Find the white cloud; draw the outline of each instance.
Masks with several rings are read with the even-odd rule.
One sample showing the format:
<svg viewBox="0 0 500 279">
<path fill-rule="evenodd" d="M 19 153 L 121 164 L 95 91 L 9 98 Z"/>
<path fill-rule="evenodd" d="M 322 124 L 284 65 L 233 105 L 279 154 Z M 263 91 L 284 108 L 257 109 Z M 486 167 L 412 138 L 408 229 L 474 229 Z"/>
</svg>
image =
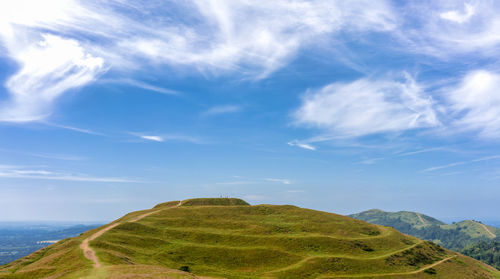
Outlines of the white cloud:
<svg viewBox="0 0 500 279">
<path fill-rule="evenodd" d="M 406 3 L 406 24 L 402 24 L 403 28 L 398 29 L 396 33 L 402 40 L 401 48 L 405 51 L 410 50 L 431 55 L 442 58 L 449 59 L 455 55 L 473 54 L 476 59 L 478 56 L 497 57 L 497 50 L 500 45 L 500 19 L 497 15 L 500 11 L 500 3 L 496 1 L 420 1 Z"/>
<path fill-rule="evenodd" d="M 449 108 L 455 119 L 452 124 L 456 130 L 475 131 L 479 132 L 479 136 L 488 139 L 500 139 L 500 74 L 482 70 L 469 72 L 456 87 L 450 89 L 446 96 L 449 103 Z"/>
<path fill-rule="evenodd" d="M 69 90 L 89 84 L 110 67 L 123 75 L 130 70 L 142 70 L 152 65 L 194 69 L 204 74 L 237 73 L 246 77 L 263 78 L 283 66 L 296 56 L 300 49 L 318 46 L 316 42 L 333 37 L 343 29 L 351 32 L 384 31 L 395 29 L 396 21 L 390 6 L 386 1 L 374 1 L 362 0 L 343 2 L 324 0 L 280 0 L 271 2 L 240 0 L 200 0 L 173 2 L 156 1 L 138 4 L 120 0 L 104 1 L 50 0 L 46 1 L 30 0 L 0 1 L 0 41 L 7 51 L 4 55 L 14 60 L 20 67 L 19 71 L 8 79 L 6 86 L 10 95 L 10 100 L 2 105 L 0 120 L 20 122 L 34 121 L 46 118 L 51 112 L 56 100 Z M 169 95 L 173 91 L 133 81 L 132 85 Z"/>
<path fill-rule="evenodd" d="M 49 115 L 52 104 L 58 98 L 67 90 L 82 86 L 94 80 L 96 76 L 103 72 L 103 60 L 90 54 L 83 49 L 77 41 L 48 34 L 42 34 L 40 41 L 21 46 L 8 47 L 8 52 L 20 65 L 19 71 L 8 79 L 5 86 L 9 90 L 10 96 L 9 100 L 0 106 L 0 121 L 19 122 L 24 122 L 40 120 Z"/>
<path fill-rule="evenodd" d="M 215 106 L 211 108 L 204 112 L 205 115 L 215 115 L 222 114 L 233 113 L 241 111 L 242 108 L 240 106 L 232 105 L 223 105 L 219 106 Z"/>
<path fill-rule="evenodd" d="M 361 79 L 350 83 L 333 83 L 318 90 L 312 90 L 306 93 L 300 107 L 294 114 L 295 124 L 323 129 L 333 137 L 341 138 L 358 137 L 371 134 L 401 132 L 412 129 L 427 127 L 432 127 L 440 125 L 433 107 L 433 102 L 430 96 L 425 96 L 417 83 L 411 77 L 407 76 L 405 81 Z"/>
<path fill-rule="evenodd" d="M 130 134 L 138 137 L 145 140 L 153 141 L 157 142 L 176 141 L 187 142 L 195 144 L 207 144 L 208 142 L 200 138 L 192 136 L 179 134 L 168 134 L 154 135 L 146 134 L 131 132 Z"/>
<path fill-rule="evenodd" d="M 313 146 L 307 143 L 300 142 L 296 140 L 294 140 L 287 143 L 290 146 L 296 146 L 304 149 L 311 150 L 316 150 L 316 147 Z"/>
<path fill-rule="evenodd" d="M 140 135 L 140 138 L 152 141 L 161 142 L 165 141 L 164 140 L 162 137 L 158 136 L 144 135 Z"/>
<path fill-rule="evenodd" d="M 455 10 L 444 12 L 440 14 L 440 17 L 444 19 L 459 23 L 463 23 L 469 21 L 471 17 L 475 14 L 475 7 L 469 3 L 465 3 L 464 6 L 464 12 Z"/>
</svg>

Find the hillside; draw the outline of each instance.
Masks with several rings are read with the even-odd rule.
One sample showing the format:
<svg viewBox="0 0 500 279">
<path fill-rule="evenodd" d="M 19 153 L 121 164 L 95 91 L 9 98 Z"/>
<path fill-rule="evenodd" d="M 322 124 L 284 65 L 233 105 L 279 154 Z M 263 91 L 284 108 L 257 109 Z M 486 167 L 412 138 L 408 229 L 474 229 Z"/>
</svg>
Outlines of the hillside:
<svg viewBox="0 0 500 279">
<path fill-rule="evenodd" d="M 492 240 L 500 236 L 500 229 L 485 225 L 477 221 L 467 220 L 451 224 L 447 224 L 429 216 L 420 213 L 404 211 L 396 212 L 386 212 L 378 209 L 374 209 L 355 214 L 349 216 L 353 218 L 365 221 L 373 224 L 377 224 L 386 226 L 390 226 L 404 233 L 423 239 L 432 241 L 448 249 L 453 249 L 458 251 L 468 246 L 479 242 Z"/>
<path fill-rule="evenodd" d="M 500 241 L 491 241 L 489 242 L 481 241 L 465 248 L 461 251 L 469 256 L 482 261 L 490 264 L 500 270 Z"/>
<path fill-rule="evenodd" d="M 393 224 L 394 222 L 403 223 L 413 227 L 419 228 L 434 225 L 440 226 L 442 225 L 446 225 L 445 223 L 426 215 L 414 212 L 405 211 L 393 212 L 386 212 L 379 209 L 370 210 L 355 214 L 349 216 L 353 218 L 363 220 L 370 223 L 379 224 L 384 223 L 389 224 Z"/>
<path fill-rule="evenodd" d="M 500 274 L 491 267 L 469 258 L 442 248 L 432 243 L 402 234 L 392 228 L 371 224 L 344 216 L 287 205 L 250 205 L 239 199 L 193 199 L 180 202 L 174 201 L 157 205 L 152 209 L 131 213 L 105 226 L 87 232 L 77 237 L 64 240 L 0 268 L 0 278 L 151 278 L 369 278 L 500 278 Z"/>
</svg>

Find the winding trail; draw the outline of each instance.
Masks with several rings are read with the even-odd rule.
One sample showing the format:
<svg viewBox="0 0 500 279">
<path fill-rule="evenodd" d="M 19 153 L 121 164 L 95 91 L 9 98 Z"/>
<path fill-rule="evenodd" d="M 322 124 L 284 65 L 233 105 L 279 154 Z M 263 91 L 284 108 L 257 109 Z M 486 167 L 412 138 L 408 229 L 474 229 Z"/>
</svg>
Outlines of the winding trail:
<svg viewBox="0 0 500 279">
<path fill-rule="evenodd" d="M 422 224 L 422 225 L 426 225 L 426 223 L 422 217 L 420 213 L 416 213 L 417 216 Z"/>
<path fill-rule="evenodd" d="M 488 234 L 494 238 L 498 237 L 497 236 L 489 230 L 487 226 L 481 223 L 478 223 Z"/>
<path fill-rule="evenodd" d="M 93 262 L 93 268 L 101 268 L 102 266 L 94 250 L 90 247 L 89 242 L 99 237 L 108 231 L 123 223 L 121 222 L 117 222 L 110 225 L 98 231 L 89 237 L 83 240 L 80 247 L 83 251 L 85 257 Z M 133 218 L 125 222 L 135 222 L 140 220 L 150 215 L 158 212 L 172 207 L 161 209 L 149 212 L 143 214 Z M 182 201 L 178 201 L 180 202 L 174 207 L 178 207 L 182 205 Z"/>
<path fill-rule="evenodd" d="M 328 276 L 322 276 L 318 278 L 346 278 L 367 277 L 373 277 L 394 276 L 398 276 L 411 275 L 419 273 L 431 268 L 432 268 L 447 261 L 456 257 L 457 256 L 450 256 L 452 257 L 445 258 L 439 261 L 429 265 L 423 267 L 417 270 L 409 272 L 394 273 L 376 274 L 364 274 L 348 275 Z"/>
</svg>

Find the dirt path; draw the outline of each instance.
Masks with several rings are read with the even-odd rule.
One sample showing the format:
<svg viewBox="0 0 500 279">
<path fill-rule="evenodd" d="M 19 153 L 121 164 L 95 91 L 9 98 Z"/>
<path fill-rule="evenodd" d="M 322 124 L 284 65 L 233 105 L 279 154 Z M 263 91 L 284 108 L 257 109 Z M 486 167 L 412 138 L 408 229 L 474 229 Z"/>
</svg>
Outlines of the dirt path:
<svg viewBox="0 0 500 279">
<path fill-rule="evenodd" d="M 121 224 L 121 222 L 117 222 L 106 227 L 98 231 L 89 237 L 83 240 L 80 247 L 83 251 L 85 257 L 93 262 L 94 268 L 98 268 L 103 267 L 99 260 L 94 250 L 89 246 L 89 242 L 99 237 L 108 231 L 116 227 Z M 150 215 L 159 212 L 165 209 L 159 209 L 159 210 L 148 212 L 138 216 L 126 222 L 135 222 L 140 220 Z M 178 201 L 180 202 L 174 207 L 178 207 L 182 205 L 182 201 Z"/>
<path fill-rule="evenodd" d="M 321 278 L 346 278 L 367 277 L 372 277 L 393 276 L 398 276 L 411 275 L 419 273 L 443 263 L 451 259 L 456 257 L 457 256 L 453 256 L 446 258 L 432 264 L 426 266 L 417 270 L 409 272 L 394 273 L 376 274 L 366 274 L 346 275 L 330 276 L 318 277 Z"/>
<path fill-rule="evenodd" d="M 117 223 L 110 225 L 99 231 L 87 238 L 81 243 L 80 247 L 83 251 L 85 257 L 93 262 L 93 266 L 96 268 L 100 268 L 102 266 L 98 259 L 94 250 L 89 246 L 89 242 L 95 239 L 103 234 L 108 231 L 119 225 L 121 223 Z"/>
<path fill-rule="evenodd" d="M 487 226 L 481 223 L 478 223 L 488 234 L 494 238 L 496 238 L 496 235 L 489 230 Z"/>
<path fill-rule="evenodd" d="M 421 214 L 417 213 L 416 214 L 420 221 L 423 225 L 426 225 L 426 223 L 422 217 Z"/>
<path fill-rule="evenodd" d="M 332 258 L 337 257 L 347 259 L 348 259 L 371 260 L 383 258 L 385 258 L 389 256 L 409 250 L 422 243 L 424 241 L 420 241 L 412 245 L 396 251 L 392 251 L 389 253 L 372 257 L 352 257 L 341 255 L 316 256 L 313 256 L 307 257 L 291 265 L 281 268 L 266 272 L 268 274 L 278 273 L 281 272 L 295 268 L 299 267 L 309 261 L 316 258 Z"/>
</svg>

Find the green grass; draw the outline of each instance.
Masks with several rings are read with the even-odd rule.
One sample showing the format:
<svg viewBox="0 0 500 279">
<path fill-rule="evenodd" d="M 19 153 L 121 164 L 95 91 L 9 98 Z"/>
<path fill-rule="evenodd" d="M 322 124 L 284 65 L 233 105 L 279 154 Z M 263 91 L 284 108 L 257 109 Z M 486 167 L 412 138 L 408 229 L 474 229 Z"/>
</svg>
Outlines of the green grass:
<svg viewBox="0 0 500 279">
<path fill-rule="evenodd" d="M 432 243 L 422 241 L 410 236 L 402 234 L 391 228 L 370 224 L 344 216 L 292 206 L 261 205 L 251 206 L 239 199 L 194 199 L 183 201 L 180 207 L 178 201 L 161 204 L 150 210 L 131 213 L 117 220 L 120 224 L 90 243 L 105 267 L 93 270 L 90 262 L 84 258 L 78 246 L 83 240 L 97 230 L 49 247 L 21 260 L 0 268 L 0 278 L 58 278 L 83 278 L 88 279 L 113 278 L 194 278 L 193 274 L 215 278 L 335 278 L 339 276 L 402 278 L 390 274 L 403 274 L 409 278 L 449 278 L 450 273 L 460 278 L 493 278 L 499 274 L 471 259 L 457 255 Z M 426 267 L 450 257 L 454 259 L 434 266 L 425 273 Z M 136 222 L 128 222 L 147 212 L 155 212 Z M 181 267 L 189 267 L 190 273 L 181 271 Z"/>
<path fill-rule="evenodd" d="M 198 198 L 194 199 L 190 199 L 183 201 L 182 202 L 182 206 L 248 206 L 249 204 L 245 201 L 241 199 L 233 198 Z"/>
<path fill-rule="evenodd" d="M 350 215 L 350 217 L 357 219 L 363 220 L 370 223 L 379 224 L 384 224 L 394 222 L 404 223 L 416 228 L 420 228 L 435 225 L 439 226 L 447 224 L 434 218 L 426 215 L 415 212 L 406 211 L 392 212 L 387 212 L 377 209 L 373 209 L 359 213 Z"/>
</svg>

